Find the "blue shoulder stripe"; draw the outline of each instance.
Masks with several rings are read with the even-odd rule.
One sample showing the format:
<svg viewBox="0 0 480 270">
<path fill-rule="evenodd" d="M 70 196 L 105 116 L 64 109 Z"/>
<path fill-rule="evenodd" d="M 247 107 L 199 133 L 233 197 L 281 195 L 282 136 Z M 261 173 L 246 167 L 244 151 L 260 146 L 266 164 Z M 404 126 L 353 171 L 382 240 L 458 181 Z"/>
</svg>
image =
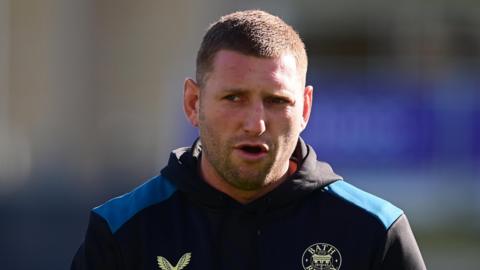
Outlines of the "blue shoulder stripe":
<svg viewBox="0 0 480 270">
<path fill-rule="evenodd" d="M 399 216 L 403 214 L 403 211 L 392 204 L 382 199 L 364 191 L 355 187 L 347 182 L 341 180 L 333 183 L 329 185 L 325 188 L 328 192 L 349 202 L 365 210 L 378 218 L 382 222 L 387 230 Z"/>
<path fill-rule="evenodd" d="M 107 222 L 113 234 L 114 233 L 131 218 L 140 211 L 150 206 L 168 199 L 175 191 L 176 189 L 169 181 L 161 176 L 156 176 L 138 187 L 132 191 L 128 193 L 110 200 L 102 205 L 95 208 L 92 211 L 104 218 Z"/>
</svg>

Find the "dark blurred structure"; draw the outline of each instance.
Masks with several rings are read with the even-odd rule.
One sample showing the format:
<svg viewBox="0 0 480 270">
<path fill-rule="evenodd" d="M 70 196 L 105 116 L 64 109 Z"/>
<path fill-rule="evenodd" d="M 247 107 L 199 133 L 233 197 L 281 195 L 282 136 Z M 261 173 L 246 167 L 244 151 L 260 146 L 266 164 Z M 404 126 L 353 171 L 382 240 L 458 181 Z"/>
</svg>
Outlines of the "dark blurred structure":
<svg viewBox="0 0 480 270">
<path fill-rule="evenodd" d="M 181 105 L 183 78 L 193 76 L 196 51 L 206 26 L 222 14 L 238 9 L 261 8 L 278 15 L 296 27 L 305 41 L 310 58 L 308 81 L 316 89 L 314 110 L 309 126 L 303 135 L 317 149 L 321 159 L 328 161 L 349 181 L 395 203 L 408 213 L 429 269 L 479 269 L 480 237 L 480 137 L 480 1 L 458 1 L 410 0 L 395 4 L 378 1 L 204 1 L 44 0 L 0 0 L 0 264 L 2 269 L 66 269 L 86 229 L 89 209 L 112 197 L 128 191 L 160 170 L 171 149 L 191 143 L 197 132 L 184 121 Z"/>
</svg>

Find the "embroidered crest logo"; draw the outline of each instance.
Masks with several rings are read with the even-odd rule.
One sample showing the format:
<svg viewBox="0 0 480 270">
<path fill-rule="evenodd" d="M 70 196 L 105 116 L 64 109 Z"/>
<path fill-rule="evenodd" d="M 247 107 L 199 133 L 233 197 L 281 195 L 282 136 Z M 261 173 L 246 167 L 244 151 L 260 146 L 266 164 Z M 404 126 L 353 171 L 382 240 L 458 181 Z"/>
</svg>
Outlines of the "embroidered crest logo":
<svg viewBox="0 0 480 270">
<path fill-rule="evenodd" d="M 305 270 L 339 270 L 341 266 L 342 260 L 341 254 L 337 248 L 327 243 L 317 243 L 308 247 L 304 252 L 302 256 L 302 265 Z"/>
<path fill-rule="evenodd" d="M 161 256 L 157 256 L 157 261 L 158 265 L 161 270 L 180 270 L 185 268 L 189 263 L 191 259 L 191 253 L 185 253 L 179 260 L 176 266 L 172 266 L 169 261 L 165 258 Z"/>
</svg>

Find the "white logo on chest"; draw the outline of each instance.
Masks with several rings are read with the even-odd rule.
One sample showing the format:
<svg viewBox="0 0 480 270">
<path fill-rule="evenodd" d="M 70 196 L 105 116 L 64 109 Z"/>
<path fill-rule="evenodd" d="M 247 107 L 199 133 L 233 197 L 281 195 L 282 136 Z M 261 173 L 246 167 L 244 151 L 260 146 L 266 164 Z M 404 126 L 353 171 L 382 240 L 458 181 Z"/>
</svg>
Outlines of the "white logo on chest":
<svg viewBox="0 0 480 270">
<path fill-rule="evenodd" d="M 158 265 L 161 270 L 180 270 L 186 267 L 189 263 L 191 259 L 191 253 L 185 253 L 179 260 L 177 264 L 174 266 L 171 265 L 169 261 L 165 258 L 161 256 L 157 256 L 157 261 Z"/>
<path fill-rule="evenodd" d="M 302 258 L 302 265 L 305 270 L 339 270 L 341 266 L 342 260 L 341 254 L 337 248 L 327 243 L 317 243 L 308 247 L 304 252 Z"/>
</svg>

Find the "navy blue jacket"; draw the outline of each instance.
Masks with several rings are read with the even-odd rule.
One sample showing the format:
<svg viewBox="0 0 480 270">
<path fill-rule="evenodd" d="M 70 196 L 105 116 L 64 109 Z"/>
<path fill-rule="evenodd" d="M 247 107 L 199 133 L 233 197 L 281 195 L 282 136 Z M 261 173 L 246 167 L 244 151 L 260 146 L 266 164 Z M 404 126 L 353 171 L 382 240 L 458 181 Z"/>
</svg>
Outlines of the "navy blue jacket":
<svg viewBox="0 0 480 270">
<path fill-rule="evenodd" d="M 85 239 L 74 258 L 71 269 L 121 269 L 204 270 L 307 269 L 354 270 L 371 269 L 425 269 L 420 252 L 405 215 L 400 209 L 385 201 L 353 186 L 334 173 L 328 164 L 318 161 L 312 148 L 300 140 L 293 156 L 300 165 L 298 170 L 274 190 L 260 198 L 246 205 L 241 204 L 206 184 L 198 174 L 198 161 L 201 154 L 201 144 L 197 141 L 192 148 L 181 148 L 172 152 L 167 166 L 162 170 L 160 175 L 148 181 L 131 192 L 111 200 L 92 210 Z"/>
</svg>

